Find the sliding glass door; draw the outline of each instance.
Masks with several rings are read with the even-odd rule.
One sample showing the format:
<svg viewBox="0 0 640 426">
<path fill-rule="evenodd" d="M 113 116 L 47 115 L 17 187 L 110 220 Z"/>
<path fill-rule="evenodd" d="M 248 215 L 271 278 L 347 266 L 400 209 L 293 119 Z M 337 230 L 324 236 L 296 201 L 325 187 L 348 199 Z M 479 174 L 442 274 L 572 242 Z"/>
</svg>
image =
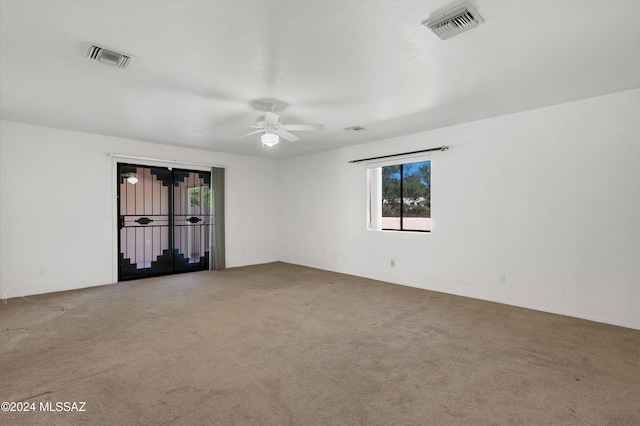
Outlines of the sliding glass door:
<svg viewBox="0 0 640 426">
<path fill-rule="evenodd" d="M 119 261 L 119 281 L 174 273 L 209 269 L 212 218 L 211 213 L 212 194 L 211 189 L 211 176 L 209 172 L 173 169 L 126 164 L 118 164 L 118 190 L 119 234 L 118 239 Z"/>
<path fill-rule="evenodd" d="M 188 171 L 173 171 L 173 213 L 174 271 L 179 272 L 207 269 L 209 268 L 209 250 L 211 243 L 211 174 L 206 172 Z"/>
</svg>

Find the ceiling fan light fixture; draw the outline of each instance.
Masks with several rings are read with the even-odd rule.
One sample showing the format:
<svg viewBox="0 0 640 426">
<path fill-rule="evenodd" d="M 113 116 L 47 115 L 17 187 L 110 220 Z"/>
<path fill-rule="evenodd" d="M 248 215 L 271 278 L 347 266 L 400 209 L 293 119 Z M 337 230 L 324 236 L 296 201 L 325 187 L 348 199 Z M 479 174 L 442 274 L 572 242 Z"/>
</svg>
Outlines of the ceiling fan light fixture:
<svg viewBox="0 0 640 426">
<path fill-rule="evenodd" d="M 279 143 L 279 137 L 277 134 L 273 133 L 265 133 L 261 136 L 261 140 L 262 144 L 268 147 L 271 147 Z"/>
</svg>

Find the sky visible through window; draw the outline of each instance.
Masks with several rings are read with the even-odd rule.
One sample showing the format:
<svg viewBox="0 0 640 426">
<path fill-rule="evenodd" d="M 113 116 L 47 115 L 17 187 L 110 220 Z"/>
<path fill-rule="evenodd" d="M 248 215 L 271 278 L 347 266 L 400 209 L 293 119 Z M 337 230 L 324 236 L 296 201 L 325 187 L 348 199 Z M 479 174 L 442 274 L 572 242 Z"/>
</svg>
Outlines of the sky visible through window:
<svg viewBox="0 0 640 426">
<path fill-rule="evenodd" d="M 403 164 L 403 172 L 405 176 L 413 174 L 419 171 L 422 166 L 427 166 L 430 173 L 430 161 L 422 161 L 424 162 L 419 162 Z M 391 175 L 397 179 L 401 178 L 400 177 L 400 171 L 398 166 L 397 171 L 392 171 Z M 428 180 L 421 180 L 425 186 L 429 187 L 430 183 Z M 393 167 L 395 166 L 390 166 Z"/>
</svg>

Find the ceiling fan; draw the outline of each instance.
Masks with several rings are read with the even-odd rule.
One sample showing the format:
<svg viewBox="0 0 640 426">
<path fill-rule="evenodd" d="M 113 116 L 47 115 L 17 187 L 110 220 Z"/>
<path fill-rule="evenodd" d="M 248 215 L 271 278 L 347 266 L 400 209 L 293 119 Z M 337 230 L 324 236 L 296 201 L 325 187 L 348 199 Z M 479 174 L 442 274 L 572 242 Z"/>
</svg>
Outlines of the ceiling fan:
<svg viewBox="0 0 640 426">
<path fill-rule="evenodd" d="M 295 142 L 301 139 L 288 131 L 320 131 L 324 130 L 324 125 L 316 124 L 282 124 L 280 116 L 272 112 L 268 111 L 263 115 L 259 116 L 256 124 L 252 125 L 232 124 L 221 124 L 226 125 L 244 127 L 258 129 L 241 136 L 238 139 L 244 138 L 256 134 L 262 133 L 261 140 L 262 144 L 269 147 L 276 145 L 281 137 L 290 142 Z"/>
</svg>

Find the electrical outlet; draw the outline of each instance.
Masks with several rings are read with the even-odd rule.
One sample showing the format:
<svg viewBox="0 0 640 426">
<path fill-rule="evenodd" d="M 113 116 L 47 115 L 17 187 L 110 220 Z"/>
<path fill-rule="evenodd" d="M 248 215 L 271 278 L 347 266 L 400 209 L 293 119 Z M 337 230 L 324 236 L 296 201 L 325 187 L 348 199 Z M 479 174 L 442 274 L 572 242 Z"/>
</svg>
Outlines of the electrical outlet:
<svg viewBox="0 0 640 426">
<path fill-rule="evenodd" d="M 395 260 L 391 259 L 393 260 L 390 260 L 390 267 L 395 267 Z"/>
<path fill-rule="evenodd" d="M 48 268 L 44 266 L 41 266 L 40 269 L 40 275 L 47 275 L 48 271 Z"/>
<path fill-rule="evenodd" d="M 506 275 L 504 274 L 499 274 L 498 278 L 498 282 L 502 284 L 506 283 Z"/>
</svg>

